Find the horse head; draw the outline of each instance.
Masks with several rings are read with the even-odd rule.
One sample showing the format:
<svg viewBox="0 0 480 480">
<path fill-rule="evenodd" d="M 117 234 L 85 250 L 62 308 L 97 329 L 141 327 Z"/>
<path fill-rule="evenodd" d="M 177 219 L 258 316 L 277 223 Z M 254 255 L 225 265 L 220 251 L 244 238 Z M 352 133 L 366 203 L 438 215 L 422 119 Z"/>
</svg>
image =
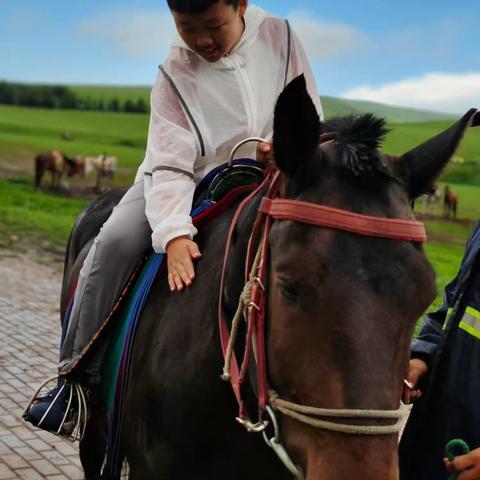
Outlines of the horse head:
<svg viewBox="0 0 480 480">
<path fill-rule="evenodd" d="M 415 323 L 434 299 L 436 292 L 434 272 L 426 257 L 421 243 L 365 235 L 289 220 L 274 221 L 269 238 L 270 252 L 268 301 L 267 356 L 269 382 L 281 398 L 298 405 L 335 410 L 399 410 L 403 381 L 409 358 L 409 347 Z M 370 115 L 344 118 L 322 124 L 307 92 L 303 76 L 291 83 L 281 95 L 276 106 L 274 125 L 274 148 L 277 165 L 283 177 L 282 197 L 368 216 L 414 221 L 410 205 L 412 199 L 429 190 L 456 149 L 467 127 L 480 124 L 480 113 L 472 109 L 453 127 L 400 157 L 384 154 L 379 151 L 386 129 L 384 121 Z M 398 478 L 397 455 L 398 435 L 381 433 L 355 435 L 312 426 L 282 413 L 281 424 L 285 446 L 308 480 L 345 478 L 394 480 Z M 391 425 L 392 419 L 367 418 L 329 420 L 337 424 L 357 424 L 374 428 Z"/>
</svg>

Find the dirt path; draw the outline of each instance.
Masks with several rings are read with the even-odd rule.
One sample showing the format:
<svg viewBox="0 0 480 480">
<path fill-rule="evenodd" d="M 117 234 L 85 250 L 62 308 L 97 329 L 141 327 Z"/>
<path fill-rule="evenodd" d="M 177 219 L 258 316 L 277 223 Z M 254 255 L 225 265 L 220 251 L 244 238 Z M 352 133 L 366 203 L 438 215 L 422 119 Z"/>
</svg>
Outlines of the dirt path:
<svg viewBox="0 0 480 480">
<path fill-rule="evenodd" d="M 50 266 L 39 263 L 26 256 L 16 254 L 0 249 L 0 479 L 45 479 L 54 480 L 83 478 L 78 457 L 77 446 L 48 433 L 35 429 L 21 419 L 24 408 L 37 385 L 47 378 L 55 374 L 60 331 L 59 316 L 59 300 L 61 284 L 61 276 L 58 265 Z"/>
</svg>

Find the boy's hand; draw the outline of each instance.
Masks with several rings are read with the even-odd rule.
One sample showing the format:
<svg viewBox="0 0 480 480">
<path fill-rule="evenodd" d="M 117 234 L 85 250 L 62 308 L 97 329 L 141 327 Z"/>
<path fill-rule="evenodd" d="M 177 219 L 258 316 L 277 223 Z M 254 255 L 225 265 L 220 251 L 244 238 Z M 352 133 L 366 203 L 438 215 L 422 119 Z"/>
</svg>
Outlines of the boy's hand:
<svg viewBox="0 0 480 480">
<path fill-rule="evenodd" d="M 192 259 L 195 260 L 202 258 L 198 245 L 187 236 L 181 236 L 173 239 L 169 241 L 166 247 L 168 274 L 168 281 L 171 291 L 182 291 L 185 286 L 190 286 L 195 276 L 195 273 Z"/>
<path fill-rule="evenodd" d="M 422 392 L 416 388 L 417 385 L 421 378 L 426 374 L 428 370 L 428 366 L 423 360 L 417 359 L 411 359 L 409 363 L 409 368 L 406 376 L 402 399 L 405 404 L 410 404 L 413 399 L 418 398 L 422 396 Z M 407 381 L 409 385 L 406 384 Z"/>
<path fill-rule="evenodd" d="M 267 166 L 274 167 L 273 141 L 257 143 L 256 156 L 256 161 L 263 163 Z"/>
<path fill-rule="evenodd" d="M 467 454 L 455 457 L 452 461 L 448 461 L 448 459 L 444 458 L 444 463 L 447 471 L 451 473 L 452 472 L 463 472 L 457 478 L 457 480 L 480 480 L 480 448 L 474 450 Z"/>
</svg>

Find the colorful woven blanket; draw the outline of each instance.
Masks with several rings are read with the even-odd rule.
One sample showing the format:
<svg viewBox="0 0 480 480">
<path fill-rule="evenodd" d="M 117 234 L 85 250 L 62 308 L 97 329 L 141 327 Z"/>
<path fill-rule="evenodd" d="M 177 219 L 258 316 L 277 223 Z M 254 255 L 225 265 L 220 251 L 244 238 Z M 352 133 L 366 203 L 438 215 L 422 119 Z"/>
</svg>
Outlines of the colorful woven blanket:
<svg viewBox="0 0 480 480">
<path fill-rule="evenodd" d="M 106 428 L 108 436 L 107 455 L 104 471 L 108 478 L 120 478 L 123 456 L 119 444 L 124 407 L 132 348 L 135 333 L 141 313 L 155 278 L 162 264 L 165 255 L 152 252 L 144 264 L 136 280 L 123 300 L 113 320 L 109 336 L 109 347 L 102 373 L 102 383 L 101 394 L 107 408 Z M 238 199 L 255 188 L 263 178 L 262 170 L 257 162 L 245 159 L 234 162 L 234 167 L 229 167 L 225 164 L 215 169 L 198 185 L 195 196 L 197 206 L 192 211 L 193 224 L 198 228 L 222 214 Z"/>
</svg>

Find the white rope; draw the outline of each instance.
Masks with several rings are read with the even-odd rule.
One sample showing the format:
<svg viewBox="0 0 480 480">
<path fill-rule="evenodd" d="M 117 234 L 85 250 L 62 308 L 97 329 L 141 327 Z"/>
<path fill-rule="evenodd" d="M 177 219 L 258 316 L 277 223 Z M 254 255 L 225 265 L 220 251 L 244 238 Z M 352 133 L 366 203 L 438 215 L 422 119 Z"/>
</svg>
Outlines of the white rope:
<svg viewBox="0 0 480 480">
<path fill-rule="evenodd" d="M 227 347 L 222 375 L 221 376 L 222 380 L 227 381 L 231 379 L 230 366 L 231 368 L 231 362 L 241 320 L 244 316 L 246 309 L 256 308 L 252 303 L 252 293 L 255 283 L 259 283 L 263 289 L 263 286 L 257 276 L 259 266 L 261 258 L 261 254 L 263 246 L 263 241 L 261 241 L 259 246 L 249 275 L 249 279 L 244 286 L 242 293 L 240 294 L 238 306 L 234 317 L 232 323 L 229 341 Z"/>
<path fill-rule="evenodd" d="M 281 399 L 275 391 L 270 390 L 269 395 L 270 403 L 274 409 L 302 423 L 309 425 L 313 427 L 347 434 L 368 435 L 378 435 L 397 434 L 401 429 L 406 409 L 401 407 L 396 410 L 342 409 L 328 409 L 305 406 Z M 359 418 L 362 419 L 386 419 L 395 420 L 395 423 L 391 425 L 361 425 L 338 423 L 313 417 Z"/>
</svg>

